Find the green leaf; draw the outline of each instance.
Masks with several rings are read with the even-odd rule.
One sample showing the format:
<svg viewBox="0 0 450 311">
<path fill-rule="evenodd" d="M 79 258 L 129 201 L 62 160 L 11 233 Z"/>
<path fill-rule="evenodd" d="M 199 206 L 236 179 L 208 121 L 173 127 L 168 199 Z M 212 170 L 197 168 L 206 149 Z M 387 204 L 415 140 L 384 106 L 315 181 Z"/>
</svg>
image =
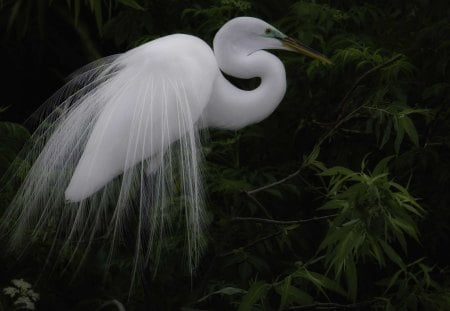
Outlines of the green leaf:
<svg viewBox="0 0 450 311">
<path fill-rule="evenodd" d="M 404 203 L 403 202 L 402 207 L 403 207 L 407 210 L 415 214 L 420 217 L 422 217 L 423 216 L 422 211 L 420 211 L 414 207 L 408 204 Z"/>
<path fill-rule="evenodd" d="M 338 175 L 351 176 L 356 174 L 355 172 L 347 168 L 340 166 L 336 166 L 326 170 L 319 174 L 321 176 L 331 176 Z"/>
<path fill-rule="evenodd" d="M 360 220 L 358 219 L 353 219 L 351 220 L 350 220 L 342 224 L 342 227 L 351 226 L 355 224 L 360 222 Z"/>
<path fill-rule="evenodd" d="M 402 248 L 402 249 L 406 254 L 407 250 L 407 243 L 405 237 L 403 233 L 403 231 L 397 230 L 393 230 L 393 233 L 395 237 L 399 243 Z"/>
<path fill-rule="evenodd" d="M 231 295 L 240 294 L 244 294 L 248 292 L 244 290 L 239 288 L 231 287 L 226 287 L 219 290 L 213 292 L 199 299 L 198 302 L 201 302 L 206 300 L 210 297 L 214 295 L 221 294 L 230 296 Z"/>
<path fill-rule="evenodd" d="M 419 241 L 418 235 L 416 230 L 412 224 L 407 222 L 400 218 L 392 217 L 390 219 L 391 223 L 400 228 L 407 234 L 412 237 L 417 241 Z"/>
<path fill-rule="evenodd" d="M 291 281 L 292 277 L 290 276 L 289 276 L 285 278 L 283 283 L 280 285 L 275 287 L 276 292 L 280 294 L 281 296 L 279 310 L 281 310 L 287 305 L 289 305 L 288 299 L 289 295 L 289 290 L 291 286 Z"/>
<path fill-rule="evenodd" d="M 385 262 L 384 257 L 380 248 L 380 246 L 376 239 L 370 238 L 369 239 L 369 244 L 370 250 L 373 256 L 377 261 L 379 266 L 381 266 L 381 267 L 385 265 Z"/>
<path fill-rule="evenodd" d="M 315 280 L 316 284 L 326 289 L 334 292 L 339 294 L 344 297 L 346 297 L 347 296 L 345 292 L 338 282 L 335 281 L 322 274 L 316 272 L 308 271 L 306 273 L 312 276 L 311 280 Z"/>
<path fill-rule="evenodd" d="M 323 287 L 323 283 L 305 268 L 301 266 L 300 270 L 296 271 L 292 276 L 297 278 L 301 278 L 307 281 L 312 283 L 316 288 L 319 291 L 326 297 L 328 298 L 328 297 Z"/>
<path fill-rule="evenodd" d="M 399 118 L 395 117 L 394 120 L 394 126 L 396 130 L 396 137 L 394 143 L 394 149 L 396 154 L 398 154 L 400 150 L 400 147 L 404 137 L 404 128 L 399 123 Z"/>
<path fill-rule="evenodd" d="M 372 173 L 374 175 L 379 175 L 386 172 L 388 163 L 395 157 L 393 156 L 388 156 L 379 161 L 379 162 L 375 167 Z"/>
<path fill-rule="evenodd" d="M 309 155 L 305 157 L 303 161 L 304 161 L 304 165 L 307 166 L 316 161 L 318 156 L 320 152 L 320 146 L 316 145 L 315 145 L 313 149 Z"/>
<path fill-rule="evenodd" d="M 350 226 L 346 226 L 348 227 L 343 227 L 337 228 L 334 230 L 330 230 L 325 237 L 319 246 L 319 250 L 322 250 L 330 246 L 339 241 L 339 242 L 343 240 L 347 236 L 349 232 L 353 228 Z"/>
<path fill-rule="evenodd" d="M 348 202 L 344 200 L 339 200 L 335 199 L 327 202 L 325 204 L 318 208 L 318 210 L 327 210 L 340 209 L 348 207 Z"/>
<path fill-rule="evenodd" d="M 326 169 L 326 168 L 324 164 L 322 162 L 315 160 L 316 161 L 311 161 L 310 165 L 314 167 L 312 168 L 316 168 L 321 171 L 327 170 Z"/>
<path fill-rule="evenodd" d="M 258 282 L 253 283 L 251 287 L 249 289 L 247 293 L 243 298 L 239 306 L 238 311 L 245 311 L 252 310 L 253 307 L 256 303 L 264 298 L 268 291 L 271 287 L 271 285 L 267 283 L 260 281 L 256 281 Z"/>
<path fill-rule="evenodd" d="M 404 129 L 412 143 L 417 147 L 419 146 L 419 141 L 418 134 L 414 125 L 411 119 L 407 116 L 403 115 L 399 117 L 399 122 L 401 127 Z"/>
<path fill-rule="evenodd" d="M 345 275 L 347 286 L 349 297 L 351 301 L 355 302 L 357 298 L 358 286 L 358 277 L 355 263 L 351 260 L 350 259 L 347 263 L 346 269 L 345 271 Z"/>
<path fill-rule="evenodd" d="M 362 183 L 358 183 L 349 187 L 349 188 L 342 192 L 336 195 L 336 199 L 343 199 L 342 201 L 346 202 L 346 206 L 350 206 L 348 205 L 353 201 L 362 196 L 365 196 L 367 192 L 367 185 L 366 185 Z"/>
<path fill-rule="evenodd" d="M 430 267 L 425 264 L 424 264 L 420 262 L 417 263 L 420 269 L 422 270 L 423 274 L 423 278 L 427 287 L 431 285 L 432 284 L 432 280 L 429 273 L 432 272 L 433 268 Z"/>
<path fill-rule="evenodd" d="M 352 228 L 345 237 L 338 242 L 336 246 L 335 253 L 331 254 L 332 258 L 332 263 L 335 269 L 335 273 L 338 277 L 345 267 L 347 261 L 353 257 L 355 249 L 356 249 L 355 245 L 355 241 L 358 237 L 359 233 L 354 231 L 352 226 L 346 226 L 345 228 Z"/>
<path fill-rule="evenodd" d="M 406 188 L 405 188 L 399 184 L 391 181 L 390 183 L 389 181 L 389 185 L 395 188 L 400 191 L 407 197 L 411 198 L 411 202 L 409 203 L 414 203 L 412 202 L 416 203 L 412 205 L 416 205 L 414 206 L 419 207 L 421 206 L 417 203 L 415 201 L 411 196 Z"/>
<path fill-rule="evenodd" d="M 403 261 L 396 251 L 382 239 L 378 239 L 378 241 L 382 247 L 384 251 L 391 261 L 395 263 L 400 267 L 403 269 L 406 269 L 406 267 Z"/>
<path fill-rule="evenodd" d="M 386 173 L 382 173 L 384 174 L 374 175 L 370 178 L 369 176 L 368 179 L 367 183 L 370 187 L 371 186 L 375 183 L 380 179 L 387 179 L 384 177 L 386 177 L 390 174 Z M 378 188 L 373 188 L 376 189 Z M 366 174 L 365 176 L 367 176 Z"/>
<path fill-rule="evenodd" d="M 383 147 L 388 141 L 391 135 L 392 123 L 393 122 L 388 121 L 385 128 L 384 127 L 384 131 L 382 139 L 379 145 L 379 149 L 382 149 Z"/>
<path fill-rule="evenodd" d="M 385 295 L 389 290 L 393 285 L 394 285 L 401 274 L 405 270 L 400 269 L 391 277 L 388 284 L 385 289 Z"/>
<path fill-rule="evenodd" d="M 275 286 L 275 291 L 281 296 L 279 310 L 284 310 L 285 307 L 293 304 L 294 303 L 301 305 L 308 304 L 312 303 L 314 300 L 312 296 L 296 287 L 291 284 L 292 276 L 288 276 L 279 284 Z"/>
</svg>

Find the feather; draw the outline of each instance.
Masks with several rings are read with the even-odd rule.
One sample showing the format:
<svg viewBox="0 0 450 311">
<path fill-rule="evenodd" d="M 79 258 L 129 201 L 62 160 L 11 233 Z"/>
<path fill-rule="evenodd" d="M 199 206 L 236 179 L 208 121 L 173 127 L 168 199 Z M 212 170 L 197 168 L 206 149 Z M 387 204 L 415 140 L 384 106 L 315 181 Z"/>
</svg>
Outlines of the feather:
<svg viewBox="0 0 450 311">
<path fill-rule="evenodd" d="M 142 62 L 142 52 L 148 57 L 152 50 L 143 46 L 126 53 L 98 61 L 77 72 L 63 89 L 58 91 L 46 104 L 52 112 L 44 119 L 33 136 L 25 155 L 22 170 L 29 163 L 33 163 L 23 183 L 5 214 L 1 226 L 2 231 L 12 235 L 11 246 L 15 249 L 21 249 L 32 241 L 53 238 L 53 244 L 63 245 L 53 250 L 58 257 L 70 255 L 66 261 L 70 263 L 80 255 L 85 258 L 94 240 L 99 237 L 109 245 L 109 262 L 117 248 L 126 243 L 126 238 L 132 236 L 134 240 L 134 255 L 133 275 L 139 274 L 150 259 L 157 263 L 162 239 L 183 214 L 186 240 L 186 253 L 191 271 L 196 266 L 203 243 L 202 229 L 204 220 L 200 138 L 201 120 L 201 109 L 191 109 L 201 104 L 192 87 L 179 73 L 183 68 L 178 67 L 175 76 L 166 67 L 164 75 L 158 69 L 158 60 Z"/>
</svg>

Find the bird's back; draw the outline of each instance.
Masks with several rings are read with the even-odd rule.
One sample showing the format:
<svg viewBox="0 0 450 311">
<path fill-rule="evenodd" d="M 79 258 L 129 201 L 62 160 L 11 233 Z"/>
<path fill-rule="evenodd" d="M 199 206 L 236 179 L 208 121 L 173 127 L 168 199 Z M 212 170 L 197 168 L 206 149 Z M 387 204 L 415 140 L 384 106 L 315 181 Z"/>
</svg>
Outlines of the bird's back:
<svg viewBox="0 0 450 311">
<path fill-rule="evenodd" d="M 66 199 L 72 201 L 79 201 L 88 197 L 100 189 L 115 177 L 141 161 L 154 157 L 154 161 L 160 161 L 162 155 L 169 145 L 187 133 L 199 119 L 210 97 L 214 81 L 218 73 L 218 68 L 211 48 L 203 41 L 193 36 L 178 34 L 158 39 L 138 47 L 118 57 L 113 65 L 118 69 L 111 77 L 87 96 L 77 109 L 81 111 L 85 105 L 100 105 L 99 113 L 88 139 L 86 145 L 65 193 Z"/>
</svg>

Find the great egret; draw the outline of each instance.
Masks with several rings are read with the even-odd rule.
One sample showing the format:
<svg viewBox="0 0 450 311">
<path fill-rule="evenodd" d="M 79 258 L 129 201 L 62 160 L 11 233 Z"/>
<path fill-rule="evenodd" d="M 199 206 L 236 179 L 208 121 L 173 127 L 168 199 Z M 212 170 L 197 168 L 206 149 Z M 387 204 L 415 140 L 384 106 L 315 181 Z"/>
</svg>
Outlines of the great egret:
<svg viewBox="0 0 450 311">
<path fill-rule="evenodd" d="M 90 247 L 95 236 L 100 233 L 109 242 L 112 256 L 115 246 L 124 242 L 123 236 L 134 238 L 135 259 L 134 272 L 138 271 L 154 251 L 159 251 L 159 242 L 168 227 L 176 225 L 174 218 L 184 215 L 188 261 L 191 268 L 196 264 L 202 244 L 203 210 L 199 141 L 198 130 L 208 127 L 227 129 L 238 129 L 262 120 L 271 114 L 283 98 L 286 90 L 285 68 L 278 58 L 263 50 L 276 49 L 298 52 L 325 62 L 330 62 L 325 56 L 297 42 L 262 20 L 250 17 L 240 17 L 228 21 L 218 32 L 213 41 L 214 51 L 201 39 L 186 34 L 174 34 L 151 41 L 125 53 L 102 59 L 78 71 L 69 83 L 56 93 L 48 102 L 54 109 L 43 121 L 32 138 L 32 142 L 18 171 L 33 163 L 25 180 L 3 217 L 2 228 L 12 235 L 12 245 L 18 247 L 32 240 L 46 240 L 50 232 L 56 241 L 64 241 L 61 252 L 68 249 L 74 253 Z M 234 87 L 220 72 L 244 79 L 260 77 L 262 82 L 255 90 L 247 91 Z"/>
</svg>

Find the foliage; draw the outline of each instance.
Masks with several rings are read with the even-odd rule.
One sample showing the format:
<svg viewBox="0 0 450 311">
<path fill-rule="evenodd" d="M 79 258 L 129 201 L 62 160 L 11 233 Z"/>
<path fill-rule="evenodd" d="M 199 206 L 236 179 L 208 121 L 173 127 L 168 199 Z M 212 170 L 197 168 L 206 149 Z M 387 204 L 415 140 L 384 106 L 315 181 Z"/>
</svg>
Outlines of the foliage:
<svg viewBox="0 0 450 311">
<path fill-rule="evenodd" d="M 212 131 L 205 147 L 209 221 L 208 246 L 194 276 L 182 268 L 181 237 L 174 232 L 162 250 L 164 261 L 157 271 L 151 270 L 152 262 L 141 280 L 130 290 L 129 270 L 132 265 L 132 250 L 124 246 L 109 267 L 104 266 L 107 256 L 100 236 L 81 267 L 67 266 L 67 256 L 49 269 L 47 260 L 48 250 L 59 242 L 45 236 L 31 248 L 32 256 L 17 258 L 7 252 L 0 256 L 2 289 L 14 278 L 40 281 L 34 286 L 41 296 L 36 309 L 49 310 L 143 309 L 170 310 L 313 310 L 317 309 L 410 310 L 450 310 L 449 245 L 450 126 L 449 25 L 450 6 L 447 1 L 414 0 L 385 2 L 300 0 L 289 1 L 223 0 L 219 1 L 133 0 L 81 0 L 53 1 L 0 0 L 1 51 L 7 77 L 2 100 L 10 106 L 2 115 L 0 125 L 0 172 L 5 172 L 30 134 L 19 124 L 64 82 L 63 77 L 82 65 L 103 55 L 115 54 L 166 34 L 181 32 L 194 34 L 211 43 L 214 34 L 227 19 L 242 15 L 260 17 L 331 58 L 333 66 L 277 51 L 286 66 L 289 89 L 279 109 L 267 120 L 237 132 Z M 4 209 L 18 185 L 1 185 L 0 212 Z M 254 88 L 258 82 L 233 80 L 239 87 Z M 0 297 L 0 310 L 7 300 Z M 40 271 L 54 272 L 40 277 Z M 74 279 L 68 278 L 80 268 Z"/>
<path fill-rule="evenodd" d="M 39 294 L 33 291 L 31 284 L 30 284 L 22 279 L 14 279 L 10 282 L 14 285 L 3 289 L 3 294 L 10 297 L 13 301 L 14 310 L 15 309 L 35 310 L 35 305 L 39 298 Z"/>
<path fill-rule="evenodd" d="M 9 170 L 15 170 L 15 167 L 20 167 L 17 165 L 23 161 L 17 155 L 30 135 L 28 130 L 23 126 L 19 124 L 0 120 L 0 175 L 4 175 Z M 0 194 L 0 206 L 6 206 L 11 199 L 16 189 L 17 185 L 13 185 L 9 182 L 0 185 L 1 190 Z M 8 109 L 0 107 L 0 114 L 6 111 Z M 26 172 L 22 173 L 26 175 Z"/>
</svg>

